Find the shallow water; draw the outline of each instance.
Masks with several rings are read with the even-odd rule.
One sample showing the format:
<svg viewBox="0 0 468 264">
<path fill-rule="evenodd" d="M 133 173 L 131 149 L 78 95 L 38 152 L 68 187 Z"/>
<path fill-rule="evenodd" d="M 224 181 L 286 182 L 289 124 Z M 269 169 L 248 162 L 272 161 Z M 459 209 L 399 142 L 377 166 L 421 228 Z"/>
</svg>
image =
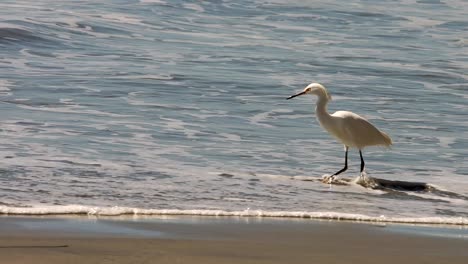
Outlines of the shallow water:
<svg viewBox="0 0 468 264">
<path fill-rule="evenodd" d="M 299 1 L 162 1 L 158 0 L 118 1 L 102 4 L 89 1 L 2 1 L 0 28 L 0 212 L 16 211 L 23 214 L 79 211 L 83 213 L 115 212 L 115 206 L 150 210 L 177 209 L 186 212 L 242 212 L 253 210 L 266 214 L 302 212 L 364 215 L 371 218 L 408 219 L 444 219 L 438 222 L 466 223 L 468 218 L 468 92 L 468 32 L 467 5 L 462 1 L 368 1 L 361 2 Z M 370 148 L 364 151 L 368 176 L 382 179 L 428 183 L 438 191 L 374 190 L 355 184 L 331 187 L 316 180 L 323 175 L 337 171 L 343 164 L 343 147 L 321 129 L 314 116 L 314 97 L 283 100 L 312 81 L 324 84 L 333 96 L 329 111 L 350 110 L 367 118 L 393 138 L 394 146 L 389 150 Z M 358 176 L 359 155 L 354 150 L 350 154 L 350 168 L 342 177 L 352 179 Z"/>
</svg>

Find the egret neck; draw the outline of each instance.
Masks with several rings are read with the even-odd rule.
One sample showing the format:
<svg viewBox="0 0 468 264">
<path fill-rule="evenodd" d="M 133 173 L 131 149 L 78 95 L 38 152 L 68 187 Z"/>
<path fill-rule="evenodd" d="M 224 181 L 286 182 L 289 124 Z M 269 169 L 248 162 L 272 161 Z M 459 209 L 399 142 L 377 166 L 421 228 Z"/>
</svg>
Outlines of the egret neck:
<svg viewBox="0 0 468 264">
<path fill-rule="evenodd" d="M 328 113 L 327 109 L 327 105 L 329 100 L 327 95 L 325 93 L 321 92 L 317 94 L 318 98 L 316 105 L 316 115 L 318 120 L 323 127 L 328 131 L 330 131 L 329 126 L 333 124 L 330 122 L 332 118 L 330 114 Z"/>
</svg>

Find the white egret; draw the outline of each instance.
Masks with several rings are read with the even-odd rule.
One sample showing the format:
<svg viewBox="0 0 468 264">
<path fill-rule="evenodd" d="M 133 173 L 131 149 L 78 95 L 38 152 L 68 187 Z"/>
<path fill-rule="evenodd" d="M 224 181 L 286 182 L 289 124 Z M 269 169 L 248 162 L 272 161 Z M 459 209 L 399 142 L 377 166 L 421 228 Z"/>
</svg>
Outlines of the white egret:
<svg viewBox="0 0 468 264">
<path fill-rule="evenodd" d="M 392 145 L 392 139 L 385 133 L 379 130 L 364 118 L 354 113 L 347 111 L 338 111 L 330 115 L 327 111 L 327 103 L 332 99 L 325 87 L 318 83 L 311 83 L 302 91 L 287 98 L 288 100 L 298 96 L 309 94 L 316 95 L 318 99 L 316 107 L 316 116 L 321 126 L 342 143 L 345 147 L 345 163 L 343 168 L 325 179 L 325 181 L 331 182 L 335 177 L 337 175 L 347 170 L 348 148 L 356 148 L 359 150 L 361 161 L 360 176 L 362 178 L 365 164 L 362 154 L 362 150 L 364 147 L 377 145 L 388 146 Z"/>
</svg>

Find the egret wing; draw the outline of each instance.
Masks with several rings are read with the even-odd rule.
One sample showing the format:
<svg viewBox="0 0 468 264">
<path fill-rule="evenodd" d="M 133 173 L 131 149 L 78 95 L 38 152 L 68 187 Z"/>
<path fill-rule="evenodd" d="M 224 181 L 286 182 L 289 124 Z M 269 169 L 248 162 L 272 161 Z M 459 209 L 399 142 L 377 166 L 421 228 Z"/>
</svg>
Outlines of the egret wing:
<svg viewBox="0 0 468 264">
<path fill-rule="evenodd" d="M 361 149 L 367 146 L 379 145 L 388 146 L 392 144 L 391 138 L 385 133 L 381 131 L 364 118 L 358 115 L 351 112 L 343 111 L 339 111 L 331 115 L 340 119 L 339 121 L 342 133 L 342 141 L 350 146 L 353 146 Z"/>
</svg>

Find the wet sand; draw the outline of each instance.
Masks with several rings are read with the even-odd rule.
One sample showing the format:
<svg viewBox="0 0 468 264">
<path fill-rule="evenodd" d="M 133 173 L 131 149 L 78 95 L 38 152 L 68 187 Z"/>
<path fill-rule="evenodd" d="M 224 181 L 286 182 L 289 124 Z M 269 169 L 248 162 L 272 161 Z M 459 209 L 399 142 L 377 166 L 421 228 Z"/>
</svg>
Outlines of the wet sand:
<svg viewBox="0 0 468 264">
<path fill-rule="evenodd" d="M 18 217 L 0 217 L 0 263 L 18 264 L 23 263 L 205 263 L 381 263 L 468 263 L 468 247 L 467 230 L 462 228 L 441 229 L 432 227 L 425 228 L 391 225 L 379 225 L 356 223 L 307 220 L 268 220 L 229 218 L 179 218 L 143 219 L 91 219 L 76 217 L 40 218 Z M 454 237 L 443 237 L 450 234 Z"/>
</svg>

